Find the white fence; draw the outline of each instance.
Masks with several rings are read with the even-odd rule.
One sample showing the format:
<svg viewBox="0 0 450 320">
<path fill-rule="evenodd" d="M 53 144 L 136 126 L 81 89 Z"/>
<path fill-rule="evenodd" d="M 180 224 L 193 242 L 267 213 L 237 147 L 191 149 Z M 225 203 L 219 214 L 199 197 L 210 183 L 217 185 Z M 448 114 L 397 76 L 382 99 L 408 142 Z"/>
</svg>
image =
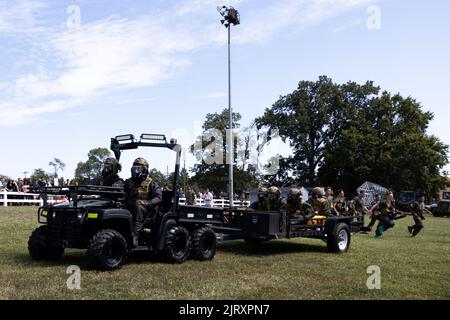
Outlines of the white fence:
<svg viewBox="0 0 450 320">
<path fill-rule="evenodd" d="M 39 194 L 12 192 L 0 191 L 0 205 L 5 207 L 13 205 L 20 205 L 39 206 L 43 206 L 43 201 L 39 196 Z M 219 208 L 224 208 L 229 206 L 229 201 L 225 199 L 214 199 L 212 202 L 212 207 Z M 65 202 L 66 200 L 60 197 L 56 196 L 48 196 L 48 203 L 52 204 Z M 238 207 L 250 207 L 250 201 L 242 201 L 238 200 L 233 202 L 233 206 Z M 205 206 L 205 203 L 203 199 L 196 199 L 196 206 Z M 186 198 L 179 198 L 179 204 L 182 205 L 186 204 Z"/>
<path fill-rule="evenodd" d="M 222 208 L 229 207 L 229 200 L 223 199 L 214 199 L 212 202 L 212 207 L 218 208 Z M 236 200 L 234 201 L 233 202 L 233 206 L 236 207 L 247 207 L 251 206 L 249 201 L 244 201 Z M 205 206 L 205 203 L 203 199 L 197 199 L 196 202 L 196 206 Z M 186 199 L 184 198 L 180 198 L 179 200 L 179 204 L 181 205 L 185 205 L 186 203 Z"/>
<path fill-rule="evenodd" d="M 17 192 L 12 192 L 0 191 L 0 206 L 7 207 L 7 206 L 16 205 L 43 206 L 43 201 L 38 194 L 25 193 Z M 51 204 L 63 202 L 58 196 L 49 196 L 47 202 Z"/>
</svg>

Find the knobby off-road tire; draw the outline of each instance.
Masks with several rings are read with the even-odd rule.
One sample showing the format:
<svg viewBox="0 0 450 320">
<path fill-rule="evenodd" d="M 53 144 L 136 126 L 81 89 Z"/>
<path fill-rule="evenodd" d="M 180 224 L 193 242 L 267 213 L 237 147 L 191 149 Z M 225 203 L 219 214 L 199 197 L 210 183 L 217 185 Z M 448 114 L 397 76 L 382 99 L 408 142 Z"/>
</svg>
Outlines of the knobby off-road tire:
<svg viewBox="0 0 450 320">
<path fill-rule="evenodd" d="M 344 223 L 340 223 L 336 226 L 334 234 L 329 236 L 327 243 L 328 251 L 334 253 L 345 253 L 349 250 L 351 238 L 351 234 L 348 225 Z"/>
<path fill-rule="evenodd" d="M 193 232 L 192 237 L 192 242 L 191 257 L 196 260 L 203 261 L 209 261 L 213 259 L 216 253 L 217 245 L 217 238 L 215 232 L 211 228 L 207 227 L 201 227 Z"/>
<path fill-rule="evenodd" d="M 99 232 L 91 239 L 89 247 L 87 251 L 87 255 L 91 265 L 95 269 L 103 271 L 110 271 L 118 269 L 126 262 L 128 253 L 127 243 L 124 237 L 118 231 L 106 229 Z"/>
<path fill-rule="evenodd" d="M 188 230 L 182 226 L 174 226 L 169 228 L 166 235 L 165 243 L 163 251 L 163 255 L 165 260 L 170 263 L 183 263 L 189 257 L 190 251 L 191 242 L 190 235 Z"/>
<path fill-rule="evenodd" d="M 29 239 L 28 244 L 28 248 L 30 256 L 35 260 L 56 260 L 62 257 L 64 250 L 63 246 L 56 247 L 52 246 L 48 246 L 46 241 L 48 230 L 47 226 L 41 226 L 33 231 Z"/>
</svg>

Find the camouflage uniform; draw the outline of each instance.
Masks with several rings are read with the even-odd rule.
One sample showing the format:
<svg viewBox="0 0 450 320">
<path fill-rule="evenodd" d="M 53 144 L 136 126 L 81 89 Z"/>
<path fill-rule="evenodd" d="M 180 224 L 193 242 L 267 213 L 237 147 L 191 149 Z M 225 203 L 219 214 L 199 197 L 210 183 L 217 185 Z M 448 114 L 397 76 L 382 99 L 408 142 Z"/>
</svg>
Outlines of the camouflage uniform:
<svg viewBox="0 0 450 320">
<path fill-rule="evenodd" d="M 133 163 L 132 174 L 132 178 L 125 181 L 125 191 L 128 197 L 128 206 L 133 216 L 133 220 L 135 223 L 135 233 L 138 234 L 143 228 L 144 223 L 149 214 L 152 214 L 152 219 L 157 214 L 158 206 L 162 200 L 162 193 L 161 189 L 148 175 L 148 163 L 145 159 L 139 158 Z M 139 174 L 134 174 L 133 168 L 141 166 L 145 168 L 145 170 Z"/>
<path fill-rule="evenodd" d="M 269 211 L 268 194 L 268 189 L 264 187 L 260 187 L 258 191 L 258 201 L 255 202 L 250 205 L 250 208 L 254 210 L 261 211 Z"/>
<path fill-rule="evenodd" d="M 277 187 L 270 187 L 268 191 L 269 192 L 268 199 L 268 207 L 269 211 L 279 211 L 285 209 L 286 209 L 286 203 L 282 197 L 280 189 Z"/>
<path fill-rule="evenodd" d="M 104 161 L 102 171 L 102 176 L 103 186 L 114 187 L 123 187 L 124 183 L 123 179 L 120 178 L 118 174 L 121 170 L 121 166 L 117 159 L 113 158 L 109 158 Z"/>
<path fill-rule="evenodd" d="M 331 210 L 331 208 L 328 201 L 324 197 L 324 192 L 322 188 L 315 188 L 313 191 L 313 195 L 309 202 L 315 212 L 319 215 L 327 216 L 327 217 L 332 215 Z"/>
<path fill-rule="evenodd" d="M 345 198 L 339 197 L 337 197 L 335 201 L 335 206 L 334 204 L 335 210 L 339 215 L 347 215 L 346 204 Z"/>
<path fill-rule="evenodd" d="M 299 189 L 294 188 L 289 190 L 289 193 L 286 207 L 288 215 L 292 219 L 309 219 L 313 217 L 314 211 L 311 205 L 303 200 Z"/>
<path fill-rule="evenodd" d="M 329 196 L 327 196 L 326 199 L 328 202 L 330 209 L 333 210 L 335 209 L 335 205 L 333 196 L 331 195 Z"/>
<path fill-rule="evenodd" d="M 367 209 L 366 207 L 365 198 L 361 198 L 358 196 L 354 198 L 353 202 L 354 208 L 354 212 L 357 217 L 358 222 L 362 222 L 364 225 L 364 216 Z"/>
<path fill-rule="evenodd" d="M 374 226 L 379 217 L 380 213 L 378 207 L 374 207 L 379 204 L 380 201 L 375 200 L 375 201 L 372 202 L 371 207 L 371 208 L 375 208 L 374 209 L 371 215 L 371 220 L 369 224 L 366 229 L 368 230 L 366 231 L 371 231 L 373 226 Z"/>
<path fill-rule="evenodd" d="M 428 211 L 425 207 L 425 203 L 420 201 L 418 202 L 414 202 L 411 206 L 411 212 L 415 223 L 413 226 L 409 226 L 408 229 L 409 231 L 412 235 L 414 238 L 424 227 L 422 221 L 423 220 L 425 220 L 424 213 L 424 212 Z"/>
<path fill-rule="evenodd" d="M 379 223 L 376 230 L 376 236 L 379 237 L 383 235 L 385 231 L 395 226 L 395 205 L 394 201 L 390 201 L 387 199 L 382 199 L 378 204 L 377 209 L 378 209 L 380 213 L 378 217 L 379 219 Z"/>
</svg>

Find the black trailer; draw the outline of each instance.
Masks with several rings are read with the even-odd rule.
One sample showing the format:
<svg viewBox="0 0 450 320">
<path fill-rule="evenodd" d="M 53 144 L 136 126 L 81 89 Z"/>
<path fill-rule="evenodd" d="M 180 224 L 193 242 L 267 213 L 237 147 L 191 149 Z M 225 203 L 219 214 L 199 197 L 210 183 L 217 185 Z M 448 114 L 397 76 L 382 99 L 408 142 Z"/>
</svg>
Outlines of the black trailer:
<svg viewBox="0 0 450 320">
<path fill-rule="evenodd" d="M 233 240 L 244 239 L 247 243 L 255 245 L 267 241 L 280 239 L 305 238 L 321 239 L 327 243 L 328 251 L 336 253 L 344 253 L 349 250 L 351 238 L 351 233 L 360 231 L 363 226 L 363 222 L 352 216 L 338 216 L 326 218 L 322 216 L 317 216 L 308 221 L 290 219 L 286 212 L 255 211 L 247 208 L 225 209 L 180 206 L 179 217 L 182 221 L 204 221 L 204 219 L 211 219 L 211 227 L 224 241 L 229 240 Z"/>
</svg>

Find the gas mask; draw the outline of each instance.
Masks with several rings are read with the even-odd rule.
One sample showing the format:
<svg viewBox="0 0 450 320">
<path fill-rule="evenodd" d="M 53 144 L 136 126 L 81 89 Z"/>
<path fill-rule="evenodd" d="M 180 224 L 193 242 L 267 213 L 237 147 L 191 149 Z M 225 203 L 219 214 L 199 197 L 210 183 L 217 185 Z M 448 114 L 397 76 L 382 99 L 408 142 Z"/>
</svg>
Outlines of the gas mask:
<svg viewBox="0 0 450 320">
<path fill-rule="evenodd" d="M 299 201 L 300 198 L 299 195 L 293 195 L 289 194 L 287 199 L 287 203 L 291 205 L 294 204 Z"/>
<path fill-rule="evenodd" d="M 105 164 L 102 169 L 102 171 L 101 173 L 103 177 L 104 178 L 108 177 L 116 173 L 112 165 L 109 164 Z"/>
<path fill-rule="evenodd" d="M 134 165 L 131 169 L 131 174 L 133 179 L 140 181 L 142 181 L 146 179 L 148 174 L 148 171 L 144 166 L 140 165 Z"/>
<path fill-rule="evenodd" d="M 265 202 L 267 199 L 267 195 L 265 194 L 258 194 L 258 200 L 261 202 Z"/>
</svg>

